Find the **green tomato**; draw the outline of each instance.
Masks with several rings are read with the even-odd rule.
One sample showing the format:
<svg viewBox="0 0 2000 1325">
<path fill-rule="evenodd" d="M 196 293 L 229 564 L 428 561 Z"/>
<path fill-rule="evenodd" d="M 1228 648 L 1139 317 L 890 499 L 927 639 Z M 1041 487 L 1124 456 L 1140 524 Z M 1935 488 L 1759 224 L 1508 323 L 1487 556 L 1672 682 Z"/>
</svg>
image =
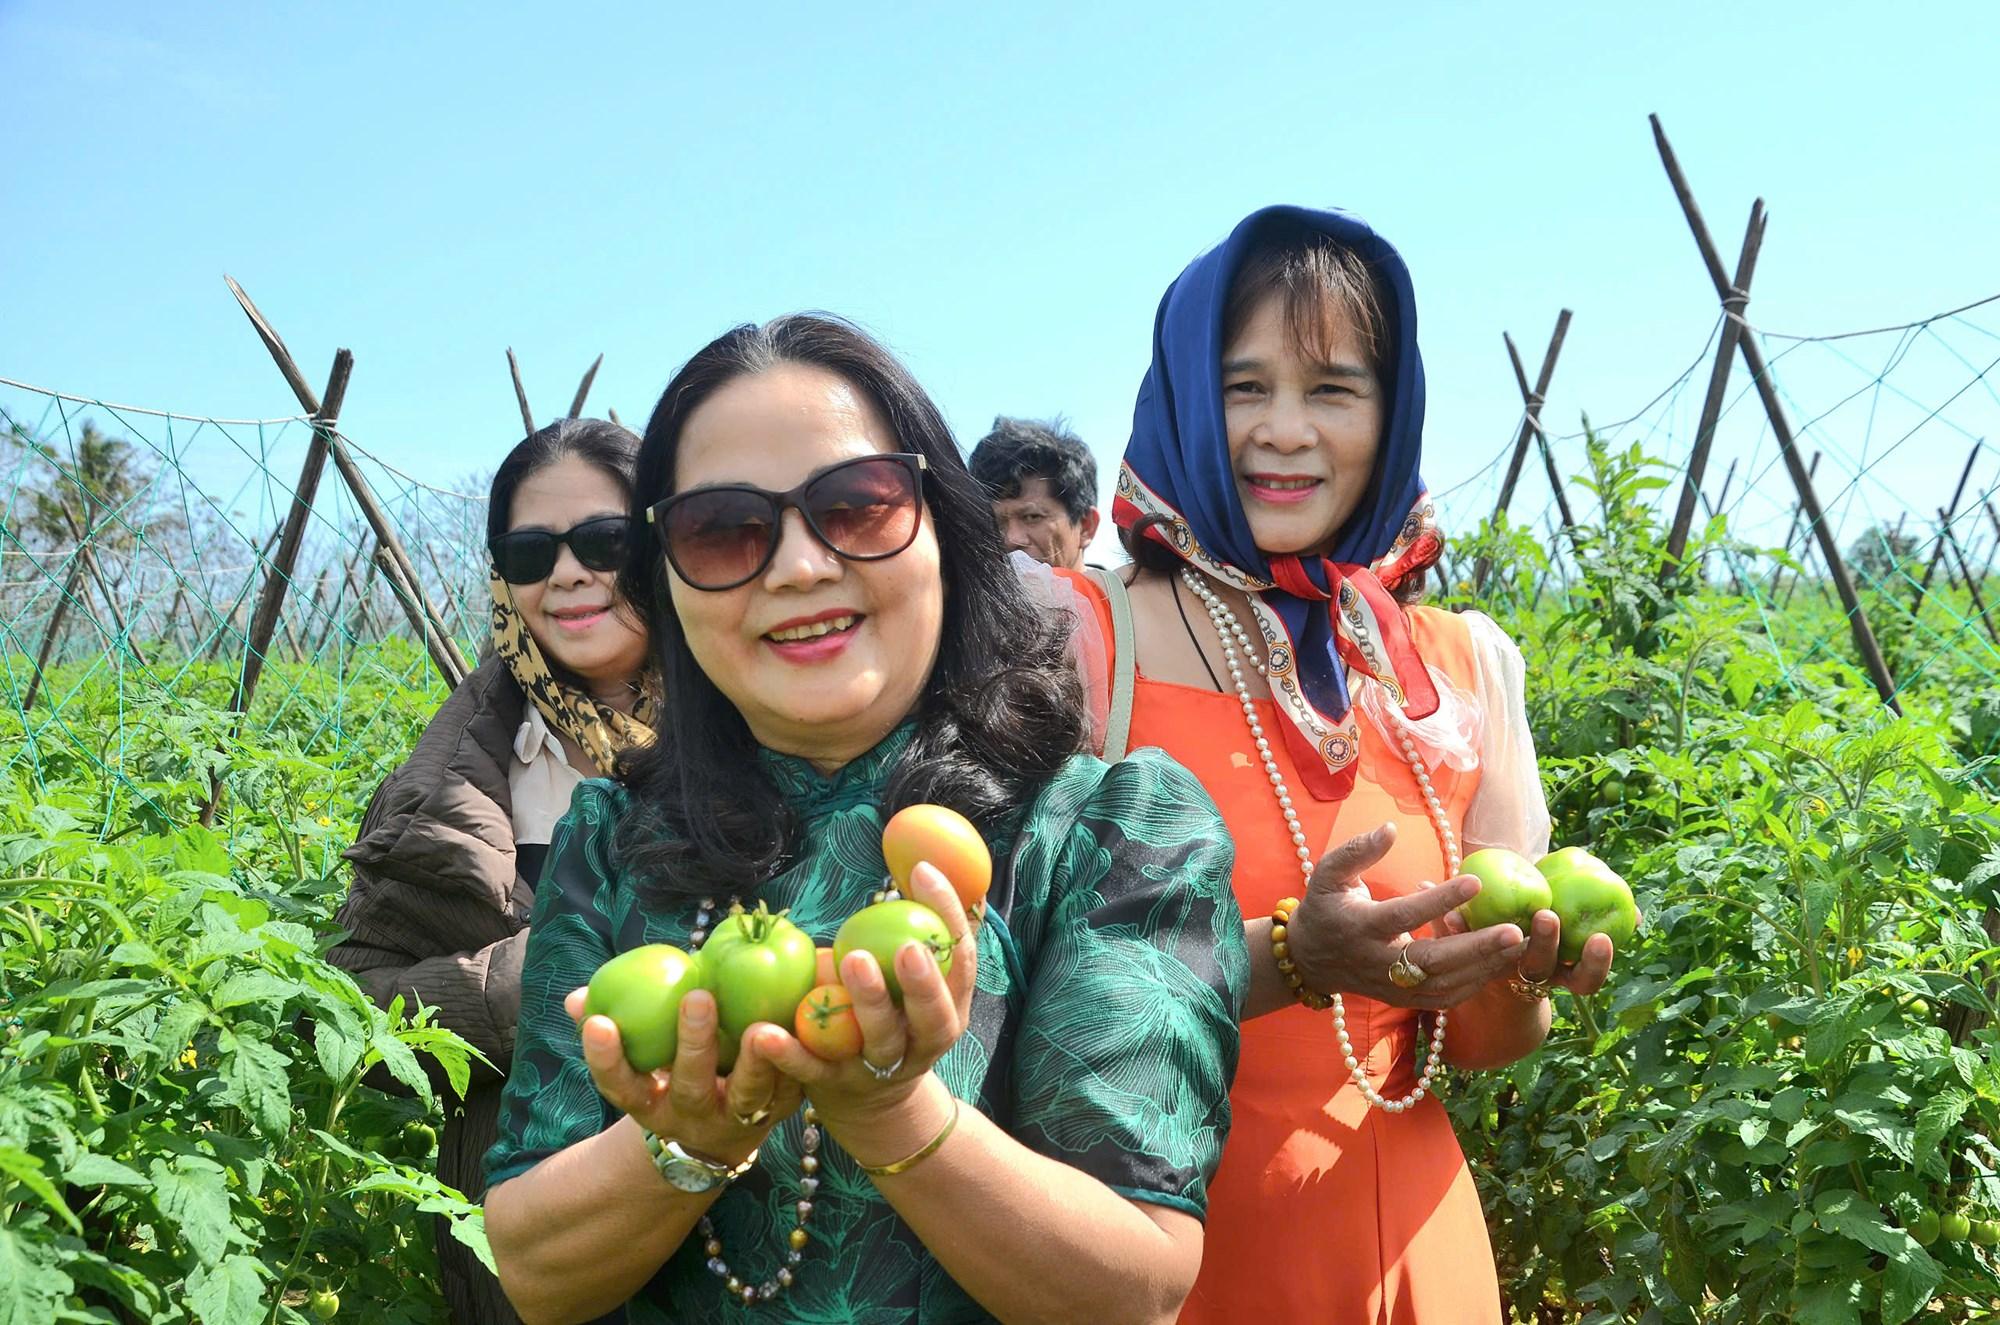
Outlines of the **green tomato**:
<svg viewBox="0 0 2000 1325">
<path fill-rule="evenodd" d="M 437 1140 L 437 1132 L 428 1124 L 419 1120 L 412 1120 L 403 1126 L 401 1136 L 406 1153 L 417 1158 L 427 1158 L 433 1153 Z"/>
<path fill-rule="evenodd" d="M 1919 1245 L 1927 1247 L 1936 1242 L 1941 1232 L 1941 1221 L 1936 1211 L 1926 1209 L 1921 1212 L 1914 1222 L 1906 1226 L 1906 1230 Z"/>
<path fill-rule="evenodd" d="M 339 1312 L 340 1302 L 338 1294 L 328 1289 L 321 1289 L 313 1292 L 309 1300 L 310 1310 L 316 1318 L 323 1321 L 332 1319 Z"/>
<path fill-rule="evenodd" d="M 720 1030 L 718 1063 L 725 1071 L 734 1064 L 741 1037 L 754 1023 L 767 1022 L 790 1028 L 799 1003 L 817 982 L 817 951 L 811 938 L 781 914 L 773 915 L 760 903 L 756 912 L 736 912 L 723 922 L 702 950 L 703 984 L 717 996 Z"/>
<path fill-rule="evenodd" d="M 1552 907 L 1561 921 L 1559 959 L 1567 964 L 1579 961 L 1587 938 L 1599 933 L 1608 935 L 1619 950 L 1628 945 L 1638 926 L 1638 910 L 1628 884 L 1600 859 L 1580 848 L 1567 846 L 1542 858 L 1537 867 L 1548 881 L 1553 896 Z"/>
<path fill-rule="evenodd" d="M 1526 858 L 1506 848 L 1484 848 L 1464 857 L 1460 872 L 1479 878 L 1482 890 L 1458 908 L 1468 927 L 1475 930 L 1512 922 L 1526 932 L 1535 913 L 1552 905 L 1551 887 L 1541 872 Z"/>
<path fill-rule="evenodd" d="M 953 942 L 939 914 L 919 902 L 905 899 L 876 903 L 850 916 L 835 936 L 834 953 L 837 966 L 853 951 L 868 951 L 879 965 L 890 997 L 900 1006 L 904 994 L 895 971 L 895 955 L 907 943 L 915 941 L 930 951 L 942 972 L 950 970 Z"/>
<path fill-rule="evenodd" d="M 1970 1240 L 1975 1246 L 1990 1247 L 2000 1246 L 2000 1221 L 1982 1219 L 1971 1222 L 1970 1233 Z"/>
<path fill-rule="evenodd" d="M 586 1015 L 606 1015 L 618 1026 L 626 1059 L 636 1072 L 649 1072 L 672 1064 L 678 1046 L 678 1009 L 684 995 L 703 985 L 703 964 L 692 955 L 670 945 L 654 944 L 629 950 L 606 961 L 591 978 L 585 1005 Z"/>
<path fill-rule="evenodd" d="M 1971 1231 L 1971 1222 L 1965 1214 L 1958 1212 L 1946 1213 L 1940 1217 L 1940 1234 L 1945 1242 L 1963 1242 L 1969 1238 Z"/>
</svg>

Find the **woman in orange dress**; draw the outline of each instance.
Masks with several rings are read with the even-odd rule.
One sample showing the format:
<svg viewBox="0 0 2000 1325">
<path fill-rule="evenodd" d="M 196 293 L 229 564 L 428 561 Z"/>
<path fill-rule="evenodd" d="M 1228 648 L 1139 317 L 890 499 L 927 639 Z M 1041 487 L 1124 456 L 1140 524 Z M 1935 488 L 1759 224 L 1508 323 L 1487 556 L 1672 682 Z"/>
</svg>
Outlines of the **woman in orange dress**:
<svg viewBox="0 0 2000 1325">
<path fill-rule="evenodd" d="M 1163 300 L 1113 513 L 1136 564 L 1126 570 L 1137 673 L 1129 745 L 1162 747 L 1193 772 L 1220 807 L 1237 846 L 1233 886 L 1245 916 L 1253 976 L 1232 1100 L 1233 1125 L 1212 1190 L 1203 1266 L 1182 1322 L 1307 1321 L 1332 1325 L 1498 1325 L 1503 1312 L 1479 1199 L 1432 1075 L 1438 1061 L 1467 1070 L 1499 1067 L 1531 1053 L 1547 1035 L 1551 987 L 1594 993 L 1611 968 L 1611 940 L 1595 936 L 1573 968 L 1558 965 L 1556 914 L 1468 933 L 1453 909 L 1479 891 L 1459 861 L 1478 846 L 1506 846 L 1534 857 L 1548 849 L 1548 823 L 1523 706 L 1521 654 L 1490 619 L 1406 604 L 1439 551 L 1418 472 L 1424 392 L 1410 279 L 1397 252 L 1365 225 L 1340 213 L 1269 207 L 1182 273 Z M 1108 643 L 1115 630 L 1103 589 L 1080 576 Z"/>
</svg>

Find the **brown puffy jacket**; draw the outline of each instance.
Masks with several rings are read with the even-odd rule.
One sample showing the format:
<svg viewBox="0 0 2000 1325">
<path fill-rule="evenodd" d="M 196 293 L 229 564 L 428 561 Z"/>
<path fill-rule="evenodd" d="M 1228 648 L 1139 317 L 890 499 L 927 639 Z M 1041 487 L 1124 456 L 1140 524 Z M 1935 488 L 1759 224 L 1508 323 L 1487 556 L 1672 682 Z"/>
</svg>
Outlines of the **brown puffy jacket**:
<svg viewBox="0 0 2000 1325">
<path fill-rule="evenodd" d="M 461 684 L 429 723 L 408 760 L 385 779 L 370 802 L 357 843 L 344 854 L 354 867 L 353 885 L 337 921 L 350 934 L 329 956 L 384 1008 L 400 993 L 411 1012 L 419 1001 L 438 1010 L 437 1020 L 485 1054 L 495 1068 L 474 1061 L 469 1095 L 460 1106 L 431 1064 L 449 1118 L 439 1145 L 438 1177 L 476 1202 L 483 1197 L 482 1158 L 495 1137 L 500 1093 L 512 1056 L 520 997 L 519 979 L 536 883 L 517 871 L 508 772 L 526 699 L 501 659 L 484 662 Z M 517 1322 L 493 1276 L 439 1222 L 436 1233 L 445 1294 L 455 1322 Z"/>
</svg>

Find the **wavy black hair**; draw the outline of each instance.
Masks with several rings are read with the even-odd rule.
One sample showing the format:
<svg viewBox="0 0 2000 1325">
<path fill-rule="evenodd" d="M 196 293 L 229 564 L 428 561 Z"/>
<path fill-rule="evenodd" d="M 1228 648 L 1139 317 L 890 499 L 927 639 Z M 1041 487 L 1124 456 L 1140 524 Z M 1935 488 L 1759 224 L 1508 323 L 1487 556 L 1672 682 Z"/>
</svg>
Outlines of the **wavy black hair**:
<svg viewBox="0 0 2000 1325">
<path fill-rule="evenodd" d="M 1094 456 L 1060 417 L 1047 422 L 998 415 L 989 433 L 974 447 L 967 465 L 997 500 L 1019 497 L 1023 479 L 1044 478 L 1072 523 L 1081 523 L 1097 503 L 1097 471 Z"/>
<path fill-rule="evenodd" d="M 926 457 L 923 497 L 939 543 L 944 591 L 942 633 L 936 661 L 915 708 L 916 735 L 892 772 L 884 794 L 884 814 L 921 801 L 948 805 L 988 831 L 1029 799 L 1084 742 L 1087 729 L 1081 689 L 1067 657 L 1067 627 L 1033 609 L 1005 555 L 984 487 L 970 475 L 941 412 L 900 362 L 857 326 L 827 314 L 797 314 L 728 331 L 695 354 L 669 382 L 647 426 L 636 470 L 633 515 L 675 493 L 678 446 L 690 415 L 729 382 L 789 363 L 832 372 L 873 401 L 902 450 Z M 625 597 L 645 612 L 667 697 L 657 745 L 630 755 L 620 771 L 634 793 L 615 837 L 621 862 L 645 878 L 655 899 L 669 901 L 726 891 L 745 895 L 798 858 L 800 826 L 755 757 L 758 747 L 745 721 L 694 659 L 671 603 L 666 560 L 651 549 L 626 571 Z"/>
</svg>

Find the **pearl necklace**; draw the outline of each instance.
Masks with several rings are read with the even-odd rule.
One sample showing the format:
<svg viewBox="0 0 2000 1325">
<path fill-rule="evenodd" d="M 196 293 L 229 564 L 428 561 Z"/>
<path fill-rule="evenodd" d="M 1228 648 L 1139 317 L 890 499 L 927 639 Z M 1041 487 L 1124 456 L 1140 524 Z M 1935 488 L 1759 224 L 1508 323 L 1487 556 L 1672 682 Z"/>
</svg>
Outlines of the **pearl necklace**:
<svg viewBox="0 0 2000 1325">
<path fill-rule="evenodd" d="M 1181 579 L 1204 606 L 1220 639 L 1227 667 L 1247 725 L 1287 827 L 1303 876 L 1309 883 L 1316 864 L 1286 783 L 1278 768 L 1242 671 L 1245 659 L 1260 676 L 1268 677 L 1268 666 L 1258 658 L 1237 616 L 1199 575 L 1184 566 Z M 1445 1043 L 1447 1013 L 1439 1009 L 1427 1053 L 1420 1022 L 1418 1035 L 1423 1067 L 1413 1092 L 1395 1101 L 1381 1095 L 1363 1074 L 1347 1028 L 1342 995 L 1334 991 L 1331 1000 L 1336 1038 L 1353 1081 L 1368 1104 L 1394 1114 L 1413 1108 L 1431 1089 Z M 1401 749 L 1425 798 L 1446 861 L 1448 878 L 1458 875 L 1461 863 L 1458 841 L 1407 725 L 1398 730 Z"/>
</svg>

